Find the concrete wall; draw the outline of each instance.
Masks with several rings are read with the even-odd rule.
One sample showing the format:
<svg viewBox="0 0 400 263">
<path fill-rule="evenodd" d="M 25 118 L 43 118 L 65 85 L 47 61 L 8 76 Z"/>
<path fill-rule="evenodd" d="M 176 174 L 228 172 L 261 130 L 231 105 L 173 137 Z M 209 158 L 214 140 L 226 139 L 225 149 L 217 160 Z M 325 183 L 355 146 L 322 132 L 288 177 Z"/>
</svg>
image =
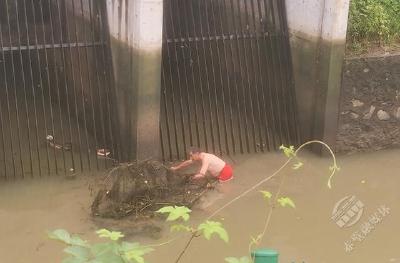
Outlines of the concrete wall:
<svg viewBox="0 0 400 263">
<path fill-rule="evenodd" d="M 334 146 L 336 136 L 341 80 L 341 75 L 347 28 L 347 21 L 349 5 L 349 0 L 287 0 L 286 5 L 289 31 L 291 35 L 290 40 L 295 82 L 296 94 L 299 112 L 299 120 L 301 124 L 301 136 L 303 141 L 314 139 L 320 139 Z"/>
<path fill-rule="evenodd" d="M 156 158 L 160 157 L 160 142 L 159 127 L 161 80 L 161 58 L 162 36 L 163 0 L 138 0 L 134 1 L 116 0 L 107 0 L 107 13 L 111 47 L 117 101 L 119 125 L 122 149 L 122 160 Z"/>
</svg>

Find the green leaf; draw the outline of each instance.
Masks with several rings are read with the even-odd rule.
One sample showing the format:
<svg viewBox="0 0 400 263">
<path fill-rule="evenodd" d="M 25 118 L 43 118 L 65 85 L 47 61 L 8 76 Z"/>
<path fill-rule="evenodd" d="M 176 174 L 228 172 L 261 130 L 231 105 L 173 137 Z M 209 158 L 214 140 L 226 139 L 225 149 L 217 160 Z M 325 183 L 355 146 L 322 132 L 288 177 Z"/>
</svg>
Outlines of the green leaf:
<svg viewBox="0 0 400 263">
<path fill-rule="evenodd" d="M 107 253 L 118 253 L 120 246 L 114 242 L 109 242 L 105 243 L 98 243 L 91 246 L 91 251 L 94 255 L 98 256 Z"/>
<path fill-rule="evenodd" d="M 249 257 L 244 256 L 244 257 L 239 258 L 233 257 L 229 257 L 225 258 L 225 261 L 229 263 L 251 263 L 251 261 Z"/>
<path fill-rule="evenodd" d="M 172 225 L 170 229 L 171 232 L 175 231 L 178 232 L 182 231 L 186 232 L 190 232 L 193 230 L 189 227 L 181 224 L 175 224 L 177 225 Z"/>
<path fill-rule="evenodd" d="M 268 191 L 260 191 L 261 194 L 262 192 L 263 197 L 268 200 L 272 197 L 272 194 Z"/>
<path fill-rule="evenodd" d="M 141 246 L 139 243 L 133 243 L 123 242 L 120 250 L 124 252 L 124 259 L 125 257 L 128 261 L 132 261 L 139 263 L 145 263 L 144 258 L 143 256 L 155 250 L 153 248 Z"/>
<path fill-rule="evenodd" d="M 184 206 L 166 206 L 156 211 L 157 213 L 161 213 L 163 214 L 167 213 L 169 214 L 166 220 L 167 221 L 174 221 L 180 219 L 178 218 L 182 218 L 184 221 L 188 221 L 190 217 L 189 213 L 192 211 L 188 208 Z"/>
<path fill-rule="evenodd" d="M 67 230 L 62 229 L 58 229 L 51 232 L 49 232 L 48 235 L 49 238 L 52 239 L 61 241 L 67 244 L 69 244 L 71 239 L 70 235 Z"/>
<path fill-rule="evenodd" d="M 48 237 L 51 239 L 57 240 L 65 243 L 66 244 L 74 246 L 88 247 L 89 246 L 87 242 L 87 241 L 82 240 L 80 237 L 76 236 L 71 236 L 66 230 L 62 229 L 58 229 L 48 233 Z"/>
<path fill-rule="evenodd" d="M 93 262 L 104 263 L 125 263 L 121 255 L 112 252 L 109 252 L 99 255 L 98 254 Z"/>
<path fill-rule="evenodd" d="M 114 241 L 116 241 L 125 236 L 120 232 L 112 231 L 110 231 L 106 229 L 101 229 L 95 232 L 100 236 L 98 237 L 103 237 L 108 238 Z"/>
<path fill-rule="evenodd" d="M 88 242 L 84 240 L 82 240 L 79 236 L 73 235 L 75 236 L 71 236 L 70 241 L 70 245 L 85 247 L 89 247 Z"/>
<path fill-rule="evenodd" d="M 297 161 L 299 162 L 293 165 L 293 169 L 296 170 L 302 167 L 303 165 L 303 163 L 299 161 Z"/>
<path fill-rule="evenodd" d="M 220 222 L 210 221 L 207 220 L 206 222 L 199 225 L 198 230 L 198 231 L 202 232 L 202 233 L 207 240 L 211 240 L 210 239 L 213 234 L 217 234 L 221 239 L 227 243 L 229 241 L 229 237 L 227 231 L 225 230 Z"/>
<path fill-rule="evenodd" d="M 279 148 L 281 151 L 282 149 L 284 153 L 288 158 L 296 156 L 295 155 L 294 146 L 291 146 L 287 147 L 283 145 L 282 144 Z"/>
<path fill-rule="evenodd" d="M 70 246 L 66 248 L 65 247 L 64 252 L 73 256 L 77 258 L 79 258 L 86 259 L 86 260 L 90 257 L 90 253 L 88 249 L 84 247 L 78 246 Z"/>
<path fill-rule="evenodd" d="M 74 257 L 69 257 L 64 259 L 63 259 L 62 263 L 86 263 L 87 261 L 87 259 Z"/>
<path fill-rule="evenodd" d="M 288 197 L 282 197 L 277 200 L 282 207 L 291 206 L 289 207 L 295 208 L 295 203 Z"/>
</svg>

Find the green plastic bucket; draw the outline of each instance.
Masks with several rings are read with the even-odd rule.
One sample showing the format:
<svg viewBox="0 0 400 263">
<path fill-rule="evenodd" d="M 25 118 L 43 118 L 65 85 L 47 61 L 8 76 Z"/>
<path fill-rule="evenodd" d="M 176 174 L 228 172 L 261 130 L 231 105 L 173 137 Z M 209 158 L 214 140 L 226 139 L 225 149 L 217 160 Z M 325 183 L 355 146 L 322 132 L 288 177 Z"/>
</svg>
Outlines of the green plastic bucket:
<svg viewBox="0 0 400 263">
<path fill-rule="evenodd" d="M 254 263 L 278 263 L 278 258 L 279 254 L 277 251 L 270 249 L 259 249 L 252 252 L 251 255 L 254 260 Z"/>
</svg>

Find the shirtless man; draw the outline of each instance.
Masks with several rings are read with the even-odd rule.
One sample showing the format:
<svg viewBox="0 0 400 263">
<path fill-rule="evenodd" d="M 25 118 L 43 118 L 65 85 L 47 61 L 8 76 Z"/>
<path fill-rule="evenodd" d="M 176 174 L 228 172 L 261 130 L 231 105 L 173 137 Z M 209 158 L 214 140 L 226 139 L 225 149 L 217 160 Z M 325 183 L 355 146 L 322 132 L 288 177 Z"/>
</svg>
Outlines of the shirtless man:
<svg viewBox="0 0 400 263">
<path fill-rule="evenodd" d="M 171 170 L 176 171 L 180 169 L 184 168 L 192 164 L 196 161 L 201 161 L 202 165 L 200 170 L 194 177 L 194 179 L 197 179 L 205 177 L 207 171 L 213 176 L 217 178 L 220 182 L 224 182 L 228 181 L 233 178 L 233 174 L 232 167 L 228 164 L 218 157 L 212 154 L 203 152 L 197 148 L 193 147 L 189 150 L 190 159 L 185 161 L 178 165 L 170 168 Z"/>
</svg>

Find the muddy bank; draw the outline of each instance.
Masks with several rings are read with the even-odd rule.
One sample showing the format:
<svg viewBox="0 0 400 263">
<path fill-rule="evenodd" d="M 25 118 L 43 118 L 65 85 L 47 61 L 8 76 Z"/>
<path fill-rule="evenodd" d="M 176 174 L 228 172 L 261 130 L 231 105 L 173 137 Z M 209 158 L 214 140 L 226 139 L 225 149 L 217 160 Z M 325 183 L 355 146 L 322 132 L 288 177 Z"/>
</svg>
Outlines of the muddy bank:
<svg viewBox="0 0 400 263">
<path fill-rule="evenodd" d="M 361 151 L 373 151 L 381 149 L 400 147 L 400 141 L 400 54 L 395 55 L 357 58 L 349 58 L 345 60 L 344 65 L 340 105 L 339 124 L 337 139 L 337 151 L 347 153 Z"/>
</svg>

